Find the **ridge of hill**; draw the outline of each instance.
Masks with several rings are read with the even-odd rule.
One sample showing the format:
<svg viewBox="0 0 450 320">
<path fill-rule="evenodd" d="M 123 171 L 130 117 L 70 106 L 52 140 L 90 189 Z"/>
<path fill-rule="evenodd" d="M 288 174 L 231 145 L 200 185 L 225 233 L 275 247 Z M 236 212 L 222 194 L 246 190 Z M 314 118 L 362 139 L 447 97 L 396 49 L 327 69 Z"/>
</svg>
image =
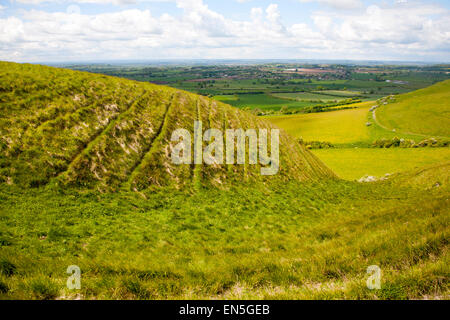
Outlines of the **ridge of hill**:
<svg viewBox="0 0 450 320">
<path fill-rule="evenodd" d="M 0 62 L 0 182 L 35 187 L 53 182 L 63 185 L 92 188 L 102 191 L 129 189 L 137 191 L 155 187 L 170 186 L 177 188 L 192 184 L 221 186 L 230 182 L 287 180 L 292 179 L 304 181 L 335 177 L 333 173 L 316 157 L 284 132 L 280 131 L 280 172 L 275 176 L 260 176 L 260 165 L 174 165 L 170 159 L 170 151 L 176 143 L 170 140 L 173 131 L 179 128 L 194 132 L 194 121 L 202 120 L 204 130 L 209 128 L 226 129 L 275 129 L 271 123 L 214 100 L 172 88 L 101 75 L 36 65 Z"/>
</svg>

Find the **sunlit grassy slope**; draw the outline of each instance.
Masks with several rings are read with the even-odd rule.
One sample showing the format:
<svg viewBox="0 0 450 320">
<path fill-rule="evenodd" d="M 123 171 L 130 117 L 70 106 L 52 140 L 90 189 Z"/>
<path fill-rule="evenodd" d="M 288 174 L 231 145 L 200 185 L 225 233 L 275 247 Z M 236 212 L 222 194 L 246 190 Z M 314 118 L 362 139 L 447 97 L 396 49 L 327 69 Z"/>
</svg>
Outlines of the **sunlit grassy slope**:
<svg viewBox="0 0 450 320">
<path fill-rule="evenodd" d="M 366 175 L 381 177 L 385 175 L 412 169 L 445 161 L 450 161 L 450 148 L 392 148 L 388 149 L 368 148 L 342 148 L 338 149 L 330 149 L 312 150 L 317 156 L 336 172 L 339 177 L 351 180 L 358 179 Z"/>
<path fill-rule="evenodd" d="M 395 102 L 381 106 L 377 111 L 377 120 L 384 126 L 390 129 L 394 129 L 398 132 L 419 134 L 437 136 L 450 137 L 450 79 L 436 84 L 430 87 L 398 96 L 395 98 Z"/>
<path fill-rule="evenodd" d="M 171 88 L 100 75 L 34 65 L 0 62 L 0 182 L 35 187 L 51 183 L 81 187 L 95 188 L 102 191 L 126 189 L 139 190 L 164 186 L 179 188 L 200 184 L 223 185 L 247 180 L 267 183 L 277 179 L 290 179 L 307 180 L 332 177 L 333 173 L 300 144 L 283 132 L 280 136 L 280 172 L 275 177 L 261 176 L 259 165 L 200 165 L 195 167 L 188 164 L 177 165 L 172 162 L 170 150 L 178 143 L 170 140 L 173 131 L 181 127 L 193 133 L 194 120 L 202 120 L 204 131 L 210 128 L 224 129 L 273 129 L 272 124 L 217 101 Z"/>
<path fill-rule="evenodd" d="M 352 109 L 329 112 L 304 114 L 285 116 L 271 116 L 265 118 L 282 128 L 295 137 L 302 138 L 306 141 L 326 141 L 338 144 L 343 143 L 350 143 L 369 140 L 369 133 L 365 124 L 368 111 L 375 102 L 364 102 L 349 106 L 351 107 L 359 107 L 356 109 Z"/>
<path fill-rule="evenodd" d="M 365 175 L 381 176 L 387 173 L 397 172 L 428 164 L 437 163 L 448 160 L 449 149 L 372 149 L 368 149 L 376 140 L 397 138 L 410 139 L 419 142 L 437 135 L 442 138 L 448 137 L 448 131 L 450 127 L 449 116 L 450 108 L 448 100 L 450 81 L 446 81 L 425 89 L 394 97 L 372 102 L 365 102 L 355 105 L 359 108 L 322 113 L 287 116 L 272 116 L 266 118 L 292 135 L 307 141 L 323 141 L 330 142 L 340 149 L 333 150 L 314 150 L 314 153 L 342 178 L 351 180 L 360 178 Z M 374 113 L 369 111 L 371 107 L 376 105 L 380 107 Z M 395 122 L 395 126 L 389 126 Z"/>
<path fill-rule="evenodd" d="M 41 299 L 101 298 L 110 299 L 234 299 L 238 298 L 261 299 L 366 299 L 449 298 L 448 278 L 449 269 L 448 240 L 450 236 L 448 214 L 450 207 L 448 165 L 412 171 L 383 182 L 368 184 L 331 180 L 324 183 L 299 183 L 291 181 L 267 190 L 250 183 L 226 190 L 210 189 L 195 193 L 160 190 L 144 197 L 132 192 L 116 194 L 68 190 L 56 193 L 42 188 L 25 191 L 13 186 L 0 185 L 0 298 Z M 79 265 L 82 273 L 81 290 L 70 291 L 66 287 L 68 265 Z M 376 264 L 382 269 L 381 290 L 368 290 L 366 268 Z"/>
<path fill-rule="evenodd" d="M 349 107 L 356 107 L 353 109 L 341 110 L 328 112 L 281 116 L 271 116 L 263 117 L 285 130 L 294 137 L 301 138 L 306 141 L 326 141 L 337 145 L 348 146 L 368 146 L 377 139 L 398 137 L 420 141 L 428 136 L 398 132 L 386 129 L 378 125 L 369 111 L 372 106 L 377 105 L 376 101 L 371 102 L 365 102 L 349 105 Z M 369 126 L 365 125 L 368 123 L 372 124 Z"/>
</svg>

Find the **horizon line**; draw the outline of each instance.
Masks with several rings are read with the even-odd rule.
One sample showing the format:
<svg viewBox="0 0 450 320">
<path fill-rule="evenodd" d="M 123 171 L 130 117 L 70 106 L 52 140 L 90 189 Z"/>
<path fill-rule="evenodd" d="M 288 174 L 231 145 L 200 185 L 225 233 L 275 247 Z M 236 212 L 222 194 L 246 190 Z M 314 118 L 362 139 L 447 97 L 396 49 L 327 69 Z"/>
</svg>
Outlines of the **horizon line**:
<svg viewBox="0 0 450 320">
<path fill-rule="evenodd" d="M 244 59 L 236 58 L 166 58 L 161 59 L 157 58 L 155 59 L 116 59 L 106 60 L 102 59 L 96 60 L 76 60 L 54 61 L 37 61 L 31 62 L 23 61 L 19 62 L 15 61 L 8 61 L 10 62 L 35 64 L 54 65 L 79 64 L 118 64 L 122 63 L 141 64 L 149 63 L 156 64 L 187 62 L 231 62 L 229 63 L 243 62 L 249 64 L 257 62 L 268 62 L 272 63 L 283 62 L 283 63 L 290 62 L 309 62 L 312 64 L 324 63 L 343 64 L 358 64 L 367 63 L 375 65 L 403 64 L 404 65 L 445 65 L 450 64 L 450 61 L 432 61 L 410 60 L 368 59 L 369 60 L 359 59 L 315 59 L 293 58 L 248 58 Z"/>
</svg>

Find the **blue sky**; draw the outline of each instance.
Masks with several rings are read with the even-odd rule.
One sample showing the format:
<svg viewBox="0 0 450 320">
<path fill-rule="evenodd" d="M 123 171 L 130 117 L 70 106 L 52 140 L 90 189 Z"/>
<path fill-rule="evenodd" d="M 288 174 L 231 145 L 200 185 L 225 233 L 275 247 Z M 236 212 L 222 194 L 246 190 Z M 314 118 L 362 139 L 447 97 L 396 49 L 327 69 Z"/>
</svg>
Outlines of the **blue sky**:
<svg viewBox="0 0 450 320">
<path fill-rule="evenodd" d="M 293 0 L 275 1 L 267 0 L 230 0 L 226 1 L 208 0 L 0 0 L 0 59 L 11 61 L 72 61 L 154 59 L 188 59 L 192 58 L 213 59 L 327 59 L 392 60 L 450 62 L 450 1 L 392 0 Z"/>
</svg>

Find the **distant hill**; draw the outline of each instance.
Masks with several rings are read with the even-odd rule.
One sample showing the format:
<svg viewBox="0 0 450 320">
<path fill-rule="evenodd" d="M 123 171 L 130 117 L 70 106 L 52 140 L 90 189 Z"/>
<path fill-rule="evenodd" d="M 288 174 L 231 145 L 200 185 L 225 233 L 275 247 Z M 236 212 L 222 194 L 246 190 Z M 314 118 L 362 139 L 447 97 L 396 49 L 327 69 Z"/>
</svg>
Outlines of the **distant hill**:
<svg viewBox="0 0 450 320">
<path fill-rule="evenodd" d="M 405 94 L 396 96 L 394 102 L 383 105 L 376 111 L 376 116 L 379 123 L 386 128 L 400 133 L 411 134 L 417 134 L 427 136 L 446 137 L 450 137 L 450 79 L 436 84 L 430 87 Z"/>
<path fill-rule="evenodd" d="M 283 132 L 280 136 L 280 172 L 275 176 L 260 176 L 259 165 L 174 165 L 170 159 L 170 151 L 176 142 L 170 142 L 172 132 L 179 128 L 186 128 L 192 133 L 195 120 L 203 120 L 203 130 L 210 128 L 224 129 L 239 128 L 276 128 L 271 123 L 211 99 L 167 87 L 101 75 L 36 65 L 0 62 L 0 182 L 30 187 L 35 187 L 54 182 L 63 185 L 93 188 L 103 191 L 124 189 L 141 190 L 154 187 L 169 186 L 180 188 L 194 184 L 218 186 L 246 181 L 296 180 L 303 181 L 314 180 L 335 176 L 332 172 L 302 145 Z"/>
</svg>

